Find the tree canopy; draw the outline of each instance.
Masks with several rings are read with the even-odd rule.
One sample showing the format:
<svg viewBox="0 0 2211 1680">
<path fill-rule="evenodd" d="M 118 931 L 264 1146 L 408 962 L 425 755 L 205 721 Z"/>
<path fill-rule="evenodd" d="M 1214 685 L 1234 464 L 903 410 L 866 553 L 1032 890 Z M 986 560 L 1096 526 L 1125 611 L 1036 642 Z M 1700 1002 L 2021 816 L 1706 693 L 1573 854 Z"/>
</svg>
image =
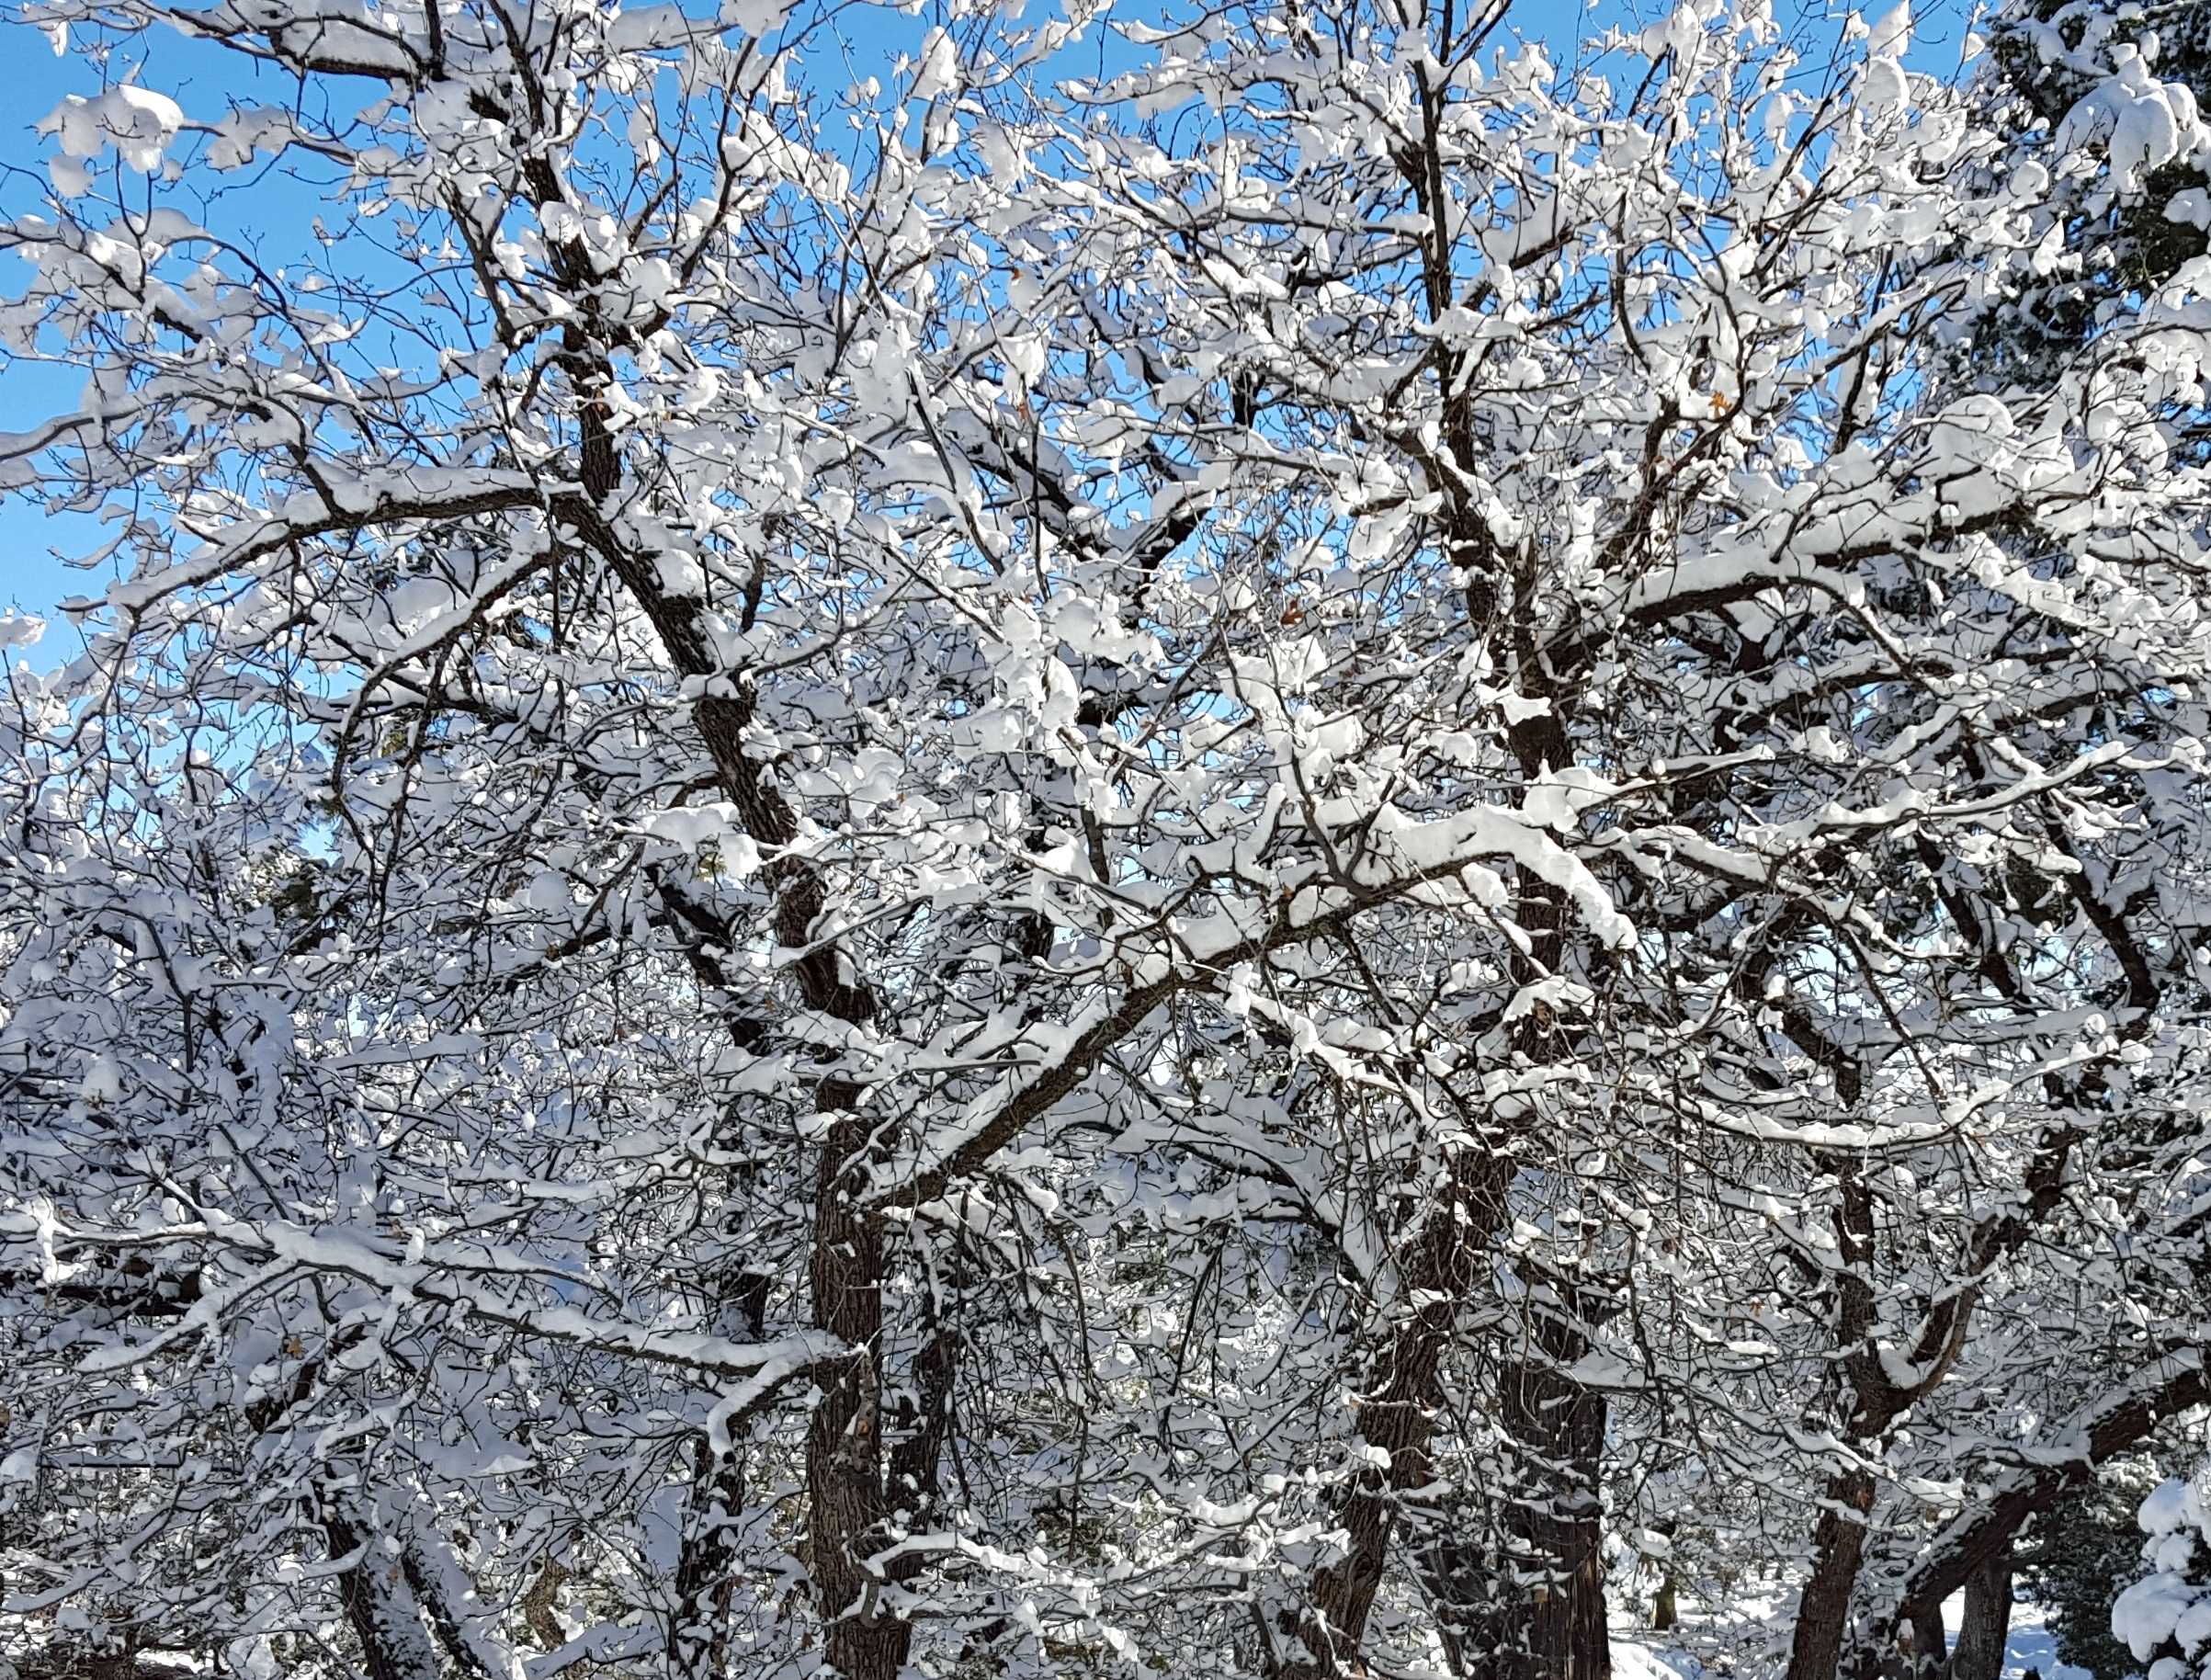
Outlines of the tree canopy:
<svg viewBox="0 0 2211 1680">
<path fill-rule="evenodd" d="M 84 368 L 81 403 L 0 438 L 0 494 L 100 519 L 119 581 L 65 607 L 82 651 L 9 672 L 0 745 L 0 1662 L 400 1680 L 740 1675 L 1604 1676 L 1608 1581 L 1748 1569 L 1802 1589 L 1743 1657 L 1790 1680 L 1880 1674 L 2038 1506 L 2211 1394 L 2206 1369 L 2206 812 L 2211 132 L 2141 20 L 2025 5 L 1959 75 L 1920 69 L 1906 6 L 1817 46 L 1758 0 L 1703 0 L 1568 52 L 1520 34 L 1508 0 L 1238 0 L 1190 16 L 946 3 L 886 81 L 837 68 L 867 8 L 543 0 L 39 0 L 27 10 L 71 51 L 138 44 L 148 70 L 51 114 L 47 173 L 0 220 L 29 278 L 0 311 L 6 354 Z M 320 205 L 294 255 L 228 212 L 279 177 Z M 262 67 L 268 103 L 153 85 L 187 51 Z"/>
</svg>

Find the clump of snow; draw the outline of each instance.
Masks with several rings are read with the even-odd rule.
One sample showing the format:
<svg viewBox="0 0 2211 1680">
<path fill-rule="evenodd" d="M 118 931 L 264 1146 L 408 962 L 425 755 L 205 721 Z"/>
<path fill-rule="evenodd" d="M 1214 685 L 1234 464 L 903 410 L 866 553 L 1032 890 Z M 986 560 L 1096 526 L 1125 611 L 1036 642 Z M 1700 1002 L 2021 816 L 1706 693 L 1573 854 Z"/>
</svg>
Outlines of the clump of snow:
<svg viewBox="0 0 2211 1680">
<path fill-rule="evenodd" d="M 2114 72 L 2080 99 L 2059 128 L 2058 144 L 2064 151 L 2100 142 L 2107 147 L 2110 169 L 2122 191 L 2132 189 L 2145 173 L 2159 168 L 2192 148 L 2201 137 L 2200 122 L 2192 91 L 2183 84 L 2160 82 L 2136 47 L 2122 45 L 2113 48 Z"/>
<path fill-rule="evenodd" d="M 2149 1669 L 2149 1680 L 2179 1680 L 2190 1672 L 2211 1674 L 2211 1592 L 2203 1549 L 2211 1545 L 2211 1512 L 2206 1511 L 2201 1472 L 2194 1481 L 2168 1480 L 2143 1501 L 2137 1519 L 2147 1536 L 2143 1554 L 2151 1572 L 2119 1594 L 2112 1613 L 2112 1630 L 2145 1663 L 2170 1641 L 2176 1642 L 2188 1660 L 2161 1657 Z"/>
<path fill-rule="evenodd" d="M 115 86 L 90 97 L 71 94 L 38 125 L 40 133 L 55 136 L 66 158 L 85 160 L 98 156 L 112 142 L 129 165 L 144 174 L 159 168 L 164 150 L 184 124 L 183 113 L 173 100 L 150 89 L 129 85 Z"/>
</svg>

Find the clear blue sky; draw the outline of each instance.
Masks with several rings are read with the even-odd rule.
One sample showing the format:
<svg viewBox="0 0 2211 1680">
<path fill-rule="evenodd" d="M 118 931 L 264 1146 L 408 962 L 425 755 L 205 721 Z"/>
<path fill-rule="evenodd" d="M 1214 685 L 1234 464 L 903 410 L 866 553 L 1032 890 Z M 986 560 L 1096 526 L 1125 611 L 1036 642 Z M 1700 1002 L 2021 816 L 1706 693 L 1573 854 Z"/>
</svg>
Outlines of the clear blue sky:
<svg viewBox="0 0 2211 1680">
<path fill-rule="evenodd" d="M 68 94 L 97 91 L 99 71 L 80 51 L 57 56 L 42 34 L 17 21 L 0 21 L 0 210 L 12 215 L 36 208 L 50 143 L 36 133 L 36 123 Z M 0 611 L 14 605 L 49 617 L 55 601 L 74 596 L 102 593 L 108 574 L 71 570 L 54 551 L 84 552 L 98 543 L 99 528 L 81 515 L 50 517 L 34 505 L 0 499 Z M 231 96 L 269 103 L 286 102 L 296 85 L 265 71 L 257 86 L 252 70 L 231 53 L 158 35 L 151 42 L 155 56 L 138 79 L 176 97 L 191 116 L 212 116 Z M 1523 34 L 1546 38 L 1559 50 L 1612 21 L 1644 22 L 1672 8 L 1673 0 L 1521 0 L 1513 22 Z M 270 173 L 223 207 L 222 223 L 263 240 L 287 243 L 305 228 L 316 208 L 313 190 Z M 17 362 L 0 371 L 0 431 L 17 431 L 77 404 L 82 377 L 67 368 Z M 1919 37 L 1914 55 L 1922 68 L 1939 73 L 1955 66 L 1970 0 L 1918 0 Z M 1777 0 L 1784 26 L 1805 22 L 1822 34 L 1842 16 L 1846 0 Z M 890 59 L 917 25 L 885 12 L 882 39 L 854 40 L 853 60 Z M 57 622 L 32 658 L 40 664 L 67 656 L 74 639 Z M 0 256 L 0 297 L 17 293 L 28 269 L 12 257 Z M 1132 18 L 1157 14 L 1162 0 L 1119 0 L 1116 14 Z M 815 78 L 844 70 L 817 55 L 811 71 Z M 139 53 L 127 48 L 109 73 L 117 75 Z M 1865 10 L 1886 11 L 1892 0 L 1866 0 Z"/>
</svg>

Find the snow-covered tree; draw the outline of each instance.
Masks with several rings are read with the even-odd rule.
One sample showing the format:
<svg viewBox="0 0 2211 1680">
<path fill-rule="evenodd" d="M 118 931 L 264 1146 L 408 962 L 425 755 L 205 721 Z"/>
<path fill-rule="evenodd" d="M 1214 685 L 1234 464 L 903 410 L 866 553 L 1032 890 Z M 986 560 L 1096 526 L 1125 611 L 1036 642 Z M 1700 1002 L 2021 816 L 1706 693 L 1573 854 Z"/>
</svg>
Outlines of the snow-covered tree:
<svg viewBox="0 0 2211 1680">
<path fill-rule="evenodd" d="M 1700 1 L 1562 63 L 1493 5 L 1267 0 L 1145 22 L 947 6 L 883 83 L 830 74 L 855 14 L 828 8 L 40 0 L 31 12 L 74 51 L 141 40 L 148 71 L 53 114 L 48 183 L 0 232 L 34 274 L 0 322 L 10 354 L 86 366 L 85 401 L 0 447 L 6 490 L 108 520 L 119 582 L 73 607 L 82 656 L 11 680 L 0 863 L 0 1496 L 17 1664 L 190 1652 L 233 1672 L 441 1675 L 1095 1673 L 1603 1674 L 1606 1544 L 1744 1547 L 1807 1583 L 1785 1640 L 1790 1680 L 1869 1667 L 2049 1492 L 2204 1395 L 2205 679 L 2211 664 L 2201 260 L 2183 261 L 2027 380 L 1957 370 L 2061 259 L 2085 191 L 2127 196 L 2210 145 L 2187 94 L 2115 55 L 2047 145 L 1992 121 L 1985 96 L 1909 70 L 1905 9 L 1807 61 L 1763 6 Z M 245 235 L 220 188 L 279 169 L 321 197 L 297 251 Z M 216 109 L 165 62 L 259 65 L 282 96 Z"/>
<path fill-rule="evenodd" d="M 2057 1654 L 2066 1664 L 2116 1680 L 2142 1671 L 2127 1645 L 2113 1634 L 2111 1610 L 2116 1584 L 2128 1582 L 2137 1572 L 2143 1537 L 2136 1517 L 2145 1496 L 2160 1481 L 2157 1461 L 2173 1458 L 2170 1442 L 2160 1441 L 2160 1451 L 2128 1456 L 2106 1467 L 2096 1478 L 2033 1516 L 2019 1570 L 2032 1597 L 2045 1607 Z"/>
<path fill-rule="evenodd" d="M 2153 292 L 2205 251 L 2211 221 L 2211 171 L 2185 142 L 2186 122 L 2169 127 L 2174 94 L 2185 93 L 2183 113 L 2211 98 L 2211 19 L 2194 4 L 2110 4 L 2108 0 L 2021 0 L 1992 18 L 1990 62 L 1979 81 L 1994 119 L 2061 182 L 2055 189 L 2067 202 L 2050 262 L 2036 283 L 2023 288 L 1981 336 L 1982 365 L 2001 360 L 2007 378 L 2030 382 L 2138 296 Z M 2089 135 L 2114 148 L 2121 171 L 2067 173 L 2065 158 Z"/>
<path fill-rule="evenodd" d="M 2180 1680 L 2211 1659 L 2211 1587 L 2205 1584 L 2205 1547 L 2211 1544 L 2211 1514 L 2206 1514 L 2201 1473 L 2190 1478 L 2167 1480 L 2151 1491 L 2139 1505 L 2138 1527 L 2149 1537 L 2140 1549 L 2146 1572 L 2118 1593 L 2111 1611 L 2111 1629 L 2153 1680 Z"/>
</svg>

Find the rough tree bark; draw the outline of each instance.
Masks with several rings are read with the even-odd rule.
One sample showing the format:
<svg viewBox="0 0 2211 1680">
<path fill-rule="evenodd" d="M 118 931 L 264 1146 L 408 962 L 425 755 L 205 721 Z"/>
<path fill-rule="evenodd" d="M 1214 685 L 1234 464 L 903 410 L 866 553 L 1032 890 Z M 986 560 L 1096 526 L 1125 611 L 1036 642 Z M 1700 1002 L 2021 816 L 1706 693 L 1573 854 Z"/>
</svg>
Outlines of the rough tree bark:
<svg viewBox="0 0 2211 1680">
<path fill-rule="evenodd" d="M 2010 1538 L 1980 1562 L 1967 1577 L 1958 1640 L 1948 1666 L 1949 1680 L 1997 1680 L 2002 1669 L 2012 1616 L 2013 1575 Z"/>
<path fill-rule="evenodd" d="M 1349 1538 L 1342 1560 L 1314 1572 L 1302 1608 L 1287 1618 L 1286 1629 L 1304 1648 L 1276 1668 L 1278 1680 L 1305 1680 L 1353 1672 L 1406 1497 L 1433 1480 L 1432 1448 L 1441 1356 L 1453 1334 L 1458 1303 L 1472 1284 L 1502 1202 L 1501 1164 L 1463 1152 L 1454 1161 L 1448 1186 L 1432 1201 L 1422 1226 L 1400 1257 L 1402 1293 L 1417 1303 L 1391 1334 L 1358 1415 L 1361 1441 L 1388 1454 L 1383 1463 L 1362 1465 L 1343 1502 L 1339 1521 Z"/>
<path fill-rule="evenodd" d="M 1942 1604 L 1936 1602 L 1924 1606 L 1908 1620 L 1911 1643 L 1911 1673 L 1922 1680 L 1941 1674 L 1947 1665 L 1948 1645 Z"/>
<path fill-rule="evenodd" d="M 1850 1609 L 1863 1559 L 1866 1518 L 1874 1503 L 1875 1484 L 1871 1471 L 1856 1467 L 1829 1476 L 1824 1488 L 1824 1506 L 1816 1527 L 1808 1576 L 1798 1604 L 1786 1680 L 1825 1680 L 1833 1674 L 1845 1641 Z"/>
<path fill-rule="evenodd" d="M 332 1558 L 356 1560 L 340 1578 L 339 1594 L 346 1617 L 361 1648 L 364 1672 L 368 1680 L 441 1680 L 438 1654 L 400 1558 L 376 1546 L 372 1530 L 351 1511 L 349 1495 L 334 1491 L 325 1493 L 323 1526 Z"/>
<path fill-rule="evenodd" d="M 1536 1576 L 1524 1662 L 1508 1661 L 1492 1672 L 1521 1680 L 1604 1680 L 1611 1670 L 1601 1549 L 1602 1505 L 1596 1491 L 1608 1408 L 1603 1396 L 1563 1373 L 1592 1346 L 1582 1327 L 1600 1322 L 1605 1304 L 1589 1289 L 1569 1289 L 1557 1312 L 1543 1312 L 1534 1329 L 1535 1357 L 1510 1362 L 1504 1371 L 1502 1418 L 1518 1450 L 1508 1490 L 1507 1527 L 1518 1562 Z"/>
<path fill-rule="evenodd" d="M 733 1440 L 720 1452 L 704 1433 L 697 1441 L 686 1510 L 687 1529 L 679 1552 L 675 1581 L 676 1603 L 670 1632 L 672 1672 L 677 1674 L 720 1674 L 726 1669 L 726 1628 L 736 1566 L 735 1528 L 745 1502 L 746 1478 L 743 1447 Z M 772 1279 L 763 1273 L 743 1271 L 732 1290 L 731 1327 L 756 1340 L 764 1333 L 766 1303 Z M 552 1623 L 549 1600 L 532 1616 L 532 1631 L 544 1642 L 543 1628 Z M 549 1555 L 538 1581 L 552 1583 L 547 1593 L 557 1589 L 559 1577 Z"/>
</svg>

